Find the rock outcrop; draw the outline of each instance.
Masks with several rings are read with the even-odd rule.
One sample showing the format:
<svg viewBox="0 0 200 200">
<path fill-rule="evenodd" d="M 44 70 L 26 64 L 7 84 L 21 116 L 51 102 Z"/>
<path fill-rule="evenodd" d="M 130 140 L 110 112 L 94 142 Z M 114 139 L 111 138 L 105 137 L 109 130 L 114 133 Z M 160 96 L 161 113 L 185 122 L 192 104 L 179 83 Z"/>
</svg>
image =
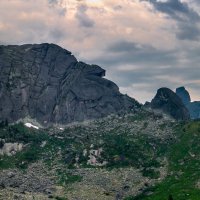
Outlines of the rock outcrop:
<svg viewBox="0 0 200 200">
<path fill-rule="evenodd" d="M 5 140 L 1 139 L 0 140 L 0 154 L 1 156 L 5 155 L 10 156 L 15 155 L 17 152 L 22 151 L 23 147 L 23 144 L 21 143 L 5 143 Z"/>
<path fill-rule="evenodd" d="M 117 85 L 106 79 L 102 78 L 105 74 L 105 70 L 96 65 L 88 65 L 82 62 L 78 62 L 74 56 L 68 51 L 56 45 L 44 43 L 46 44 L 29 44 L 20 46 L 14 45 L 4 46 L 0 46 L 0 120 L 8 120 L 8 122 L 14 122 L 25 117 L 29 117 L 36 120 L 43 125 L 48 125 L 54 123 L 65 124 L 73 122 L 104 117 L 112 113 L 116 113 L 129 110 L 139 106 L 139 103 L 127 96 L 120 93 Z"/>
<path fill-rule="evenodd" d="M 191 99 L 189 93 L 185 88 L 186 87 L 181 86 L 183 87 L 176 88 L 176 94 L 180 97 L 182 101 L 185 105 L 189 103 L 190 103 Z"/>
<path fill-rule="evenodd" d="M 190 119 L 189 111 L 187 109 L 178 95 L 171 90 L 167 88 L 160 88 L 157 92 L 156 96 L 153 99 L 150 104 L 151 108 L 161 110 L 174 118 L 174 119 L 179 120 L 186 120 Z"/>
<path fill-rule="evenodd" d="M 183 103 L 184 103 L 188 110 L 189 110 L 191 119 L 199 119 L 200 117 L 200 101 L 196 101 L 192 102 L 191 101 L 189 93 L 185 88 L 186 87 L 180 87 L 176 89 L 176 93 L 181 99 Z"/>
</svg>

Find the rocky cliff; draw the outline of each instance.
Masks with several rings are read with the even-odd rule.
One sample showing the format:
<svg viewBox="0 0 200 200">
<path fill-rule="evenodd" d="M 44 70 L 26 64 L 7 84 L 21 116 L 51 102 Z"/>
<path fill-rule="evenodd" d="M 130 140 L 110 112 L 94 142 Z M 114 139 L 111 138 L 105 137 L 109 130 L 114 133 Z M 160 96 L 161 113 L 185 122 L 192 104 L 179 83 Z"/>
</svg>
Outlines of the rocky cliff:
<svg viewBox="0 0 200 200">
<path fill-rule="evenodd" d="M 189 103 L 190 103 L 191 99 L 189 93 L 185 88 L 186 87 L 181 86 L 183 87 L 176 88 L 176 94 L 180 97 L 182 101 L 185 105 Z"/>
<path fill-rule="evenodd" d="M 14 45 L 4 46 L 0 46 L 0 120 L 7 120 L 11 122 L 27 117 L 35 119 L 40 123 L 44 125 L 48 125 L 52 123 L 66 124 L 72 122 L 104 117 L 112 113 L 117 113 L 123 111 L 127 111 L 140 105 L 133 99 L 120 93 L 116 84 L 106 79 L 102 78 L 105 74 L 105 70 L 96 65 L 88 65 L 82 62 L 78 62 L 76 58 L 68 51 L 56 45 L 44 43 L 46 44 L 30 44 L 19 46 Z"/>
<path fill-rule="evenodd" d="M 167 88 L 160 88 L 157 92 L 156 96 L 153 98 L 150 104 L 151 108 L 161 110 L 166 113 L 173 117 L 174 119 L 181 120 L 186 120 L 190 119 L 190 117 L 189 112 L 186 107 L 183 103 L 179 96 L 171 90 Z"/>
<path fill-rule="evenodd" d="M 199 119 L 200 117 L 200 101 L 196 101 L 192 102 L 191 101 L 189 93 L 185 88 L 186 87 L 180 87 L 176 89 L 176 94 L 180 97 L 182 101 L 185 105 L 189 111 L 190 113 L 191 119 Z"/>
</svg>

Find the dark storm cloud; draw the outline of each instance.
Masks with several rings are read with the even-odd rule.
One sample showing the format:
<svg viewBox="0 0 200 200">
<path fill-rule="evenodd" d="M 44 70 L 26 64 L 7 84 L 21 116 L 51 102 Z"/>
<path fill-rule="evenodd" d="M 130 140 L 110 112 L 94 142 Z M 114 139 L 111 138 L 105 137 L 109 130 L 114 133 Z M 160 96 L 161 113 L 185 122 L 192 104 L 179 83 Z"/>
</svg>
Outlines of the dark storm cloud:
<svg viewBox="0 0 200 200">
<path fill-rule="evenodd" d="M 96 63 L 103 67 L 106 66 L 107 72 L 108 77 L 115 82 L 116 82 L 123 88 L 129 88 L 128 91 L 131 92 L 131 90 L 147 92 L 153 96 L 155 94 L 151 92 L 156 90 L 160 87 L 168 87 L 174 89 L 182 85 L 192 87 L 198 84 L 200 69 L 199 65 L 196 63 L 200 63 L 200 59 L 198 55 L 200 54 L 200 49 L 186 50 L 182 49 L 169 51 L 157 49 L 149 45 L 142 45 L 137 43 L 125 41 L 120 41 L 112 44 L 106 49 L 104 50 L 104 54 L 93 60 L 88 61 L 91 63 Z M 134 96 L 134 92 L 132 95 Z"/>
<path fill-rule="evenodd" d="M 199 14 L 190 7 L 189 6 L 187 3 L 182 2 L 179 0 L 169 0 L 165 2 L 154 0 L 149 0 L 149 2 L 153 5 L 155 9 L 166 14 L 172 18 L 173 19 L 177 21 L 179 31 L 176 33 L 177 38 L 179 38 L 181 40 L 194 40 L 194 41 L 199 39 L 200 27 L 199 29 L 200 23 L 200 18 Z"/>
<path fill-rule="evenodd" d="M 86 5 L 82 5 L 78 6 L 76 14 L 76 18 L 78 19 L 80 26 L 89 28 L 94 26 L 95 22 L 88 16 L 86 12 L 87 12 L 88 8 Z"/>
<path fill-rule="evenodd" d="M 175 60 L 175 52 L 171 51 L 165 51 L 154 48 L 151 46 L 138 44 L 133 42 L 124 41 L 120 41 L 115 43 L 114 43 L 108 47 L 105 51 L 107 52 L 106 55 L 108 55 L 103 57 L 102 59 L 105 65 L 109 65 L 132 64 L 148 64 L 149 68 L 150 66 L 161 65 L 165 65 L 174 64 Z"/>
<path fill-rule="evenodd" d="M 111 45 L 105 50 L 103 55 L 98 57 L 91 61 L 88 62 L 95 62 L 102 66 L 107 66 L 108 73 L 112 73 L 112 77 L 115 81 L 115 76 L 118 83 L 123 87 L 128 86 L 134 83 L 142 83 L 153 84 L 151 83 L 157 79 L 154 77 L 158 77 L 163 74 L 170 74 L 166 71 L 171 71 L 172 68 L 177 65 L 177 59 L 176 55 L 174 51 L 164 51 L 154 48 L 151 46 L 143 45 L 132 42 L 124 41 L 119 41 Z M 125 68 L 128 66 L 128 69 Z"/>
<path fill-rule="evenodd" d="M 169 15 L 173 18 L 181 21 L 187 19 L 185 20 L 190 20 L 190 19 L 194 21 L 199 21 L 200 17 L 199 17 L 198 13 L 197 13 L 192 9 L 187 5 L 189 4 L 184 3 L 179 0 L 169 0 L 165 2 L 154 0 L 149 0 L 149 2 L 151 2 L 157 10 L 158 10 Z"/>
<path fill-rule="evenodd" d="M 179 30 L 180 30 L 177 34 L 178 38 L 182 40 L 187 40 L 185 39 L 196 41 L 198 41 L 200 36 L 200 28 L 198 27 L 193 24 L 190 24 L 182 23 L 180 21 L 179 26 Z"/>
</svg>

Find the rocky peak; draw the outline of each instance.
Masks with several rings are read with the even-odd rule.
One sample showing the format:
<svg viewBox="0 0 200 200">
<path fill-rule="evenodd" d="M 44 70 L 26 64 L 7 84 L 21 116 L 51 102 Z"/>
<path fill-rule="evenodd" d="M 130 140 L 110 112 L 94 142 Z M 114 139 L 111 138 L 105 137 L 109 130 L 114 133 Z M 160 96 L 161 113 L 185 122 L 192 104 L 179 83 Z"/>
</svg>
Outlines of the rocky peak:
<svg viewBox="0 0 200 200">
<path fill-rule="evenodd" d="M 189 93 L 185 88 L 186 87 L 181 86 L 183 87 L 176 88 L 176 93 L 181 99 L 185 105 L 189 103 L 190 103 L 191 99 Z"/>
<path fill-rule="evenodd" d="M 178 120 L 188 120 L 190 117 L 189 113 L 187 109 L 178 95 L 168 88 L 159 88 L 156 95 L 152 100 L 151 103 L 151 108 L 156 109 L 162 110 L 164 112 L 168 114 L 174 118 Z"/>
<path fill-rule="evenodd" d="M 7 120 L 13 122 L 26 117 L 33 119 L 44 125 L 48 125 L 54 123 L 63 124 L 90 119 L 94 119 L 104 117 L 112 113 L 118 113 L 123 111 L 127 111 L 140 105 L 133 99 L 120 93 L 118 86 L 114 83 L 102 77 L 105 76 L 105 70 L 96 65 L 89 65 L 82 62 L 78 62 L 71 52 L 62 48 L 57 45 L 44 43 L 45 44 L 28 44 L 19 46 L 17 45 L 0 46 L 0 120 Z"/>
<path fill-rule="evenodd" d="M 176 93 L 181 99 L 183 103 L 184 103 L 188 110 L 189 110 L 191 119 L 199 119 L 200 117 L 200 101 L 196 101 L 192 102 L 191 101 L 189 93 L 185 88 L 186 87 L 180 87 L 176 89 Z"/>
</svg>

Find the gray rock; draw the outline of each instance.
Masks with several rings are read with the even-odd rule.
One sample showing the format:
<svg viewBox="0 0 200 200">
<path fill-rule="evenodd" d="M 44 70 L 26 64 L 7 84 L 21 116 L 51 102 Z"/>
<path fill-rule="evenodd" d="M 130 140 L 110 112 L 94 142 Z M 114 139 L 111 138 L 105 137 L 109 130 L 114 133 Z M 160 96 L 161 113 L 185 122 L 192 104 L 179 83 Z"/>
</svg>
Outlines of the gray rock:
<svg viewBox="0 0 200 200">
<path fill-rule="evenodd" d="M 183 103 L 179 96 L 171 90 L 167 88 L 159 88 L 156 95 L 151 102 L 151 108 L 155 109 L 159 109 L 173 117 L 174 119 L 181 120 L 186 120 L 190 119 L 190 115 L 189 112 L 186 107 Z"/>
<path fill-rule="evenodd" d="M 44 125 L 49 125 L 53 123 L 65 124 L 73 122 L 104 117 L 112 113 L 116 113 L 129 110 L 139 106 L 138 102 L 131 98 L 120 93 L 116 84 L 106 79 L 102 78 L 105 74 L 105 70 L 96 65 L 88 65 L 82 62 L 78 62 L 74 56 L 68 51 L 54 44 L 28 44 L 20 46 L 14 45 L 4 46 L 0 46 L 0 121 L 6 120 L 12 122 L 28 116 Z"/>
<path fill-rule="evenodd" d="M 5 144 L 1 147 L 3 148 L 0 148 L 0 155 L 4 155 L 11 156 L 15 154 L 20 151 L 22 151 L 23 147 L 23 144 L 21 143 L 3 143 Z"/>
<path fill-rule="evenodd" d="M 189 93 L 185 88 L 186 87 L 180 87 L 176 89 L 176 93 L 181 99 L 187 108 L 189 110 L 191 119 L 199 119 L 200 117 L 200 101 L 196 101 L 192 102 L 191 101 Z"/>
<path fill-rule="evenodd" d="M 191 117 L 191 119 L 200 119 L 200 101 L 193 101 L 195 102 L 191 102 L 185 106 L 188 108 L 188 109 L 190 113 Z"/>
<path fill-rule="evenodd" d="M 183 87 L 176 88 L 176 94 L 180 97 L 182 101 L 185 105 L 189 103 L 190 103 L 191 99 L 189 93 L 185 88 L 186 87 L 181 86 Z"/>
<path fill-rule="evenodd" d="M 54 181 L 51 176 L 49 171 L 40 163 L 36 163 L 32 165 L 25 171 L 15 170 L 1 170 L 0 173 L 0 187 L 5 188 L 15 188 L 19 193 L 30 192 L 36 192 L 43 193 L 47 194 L 55 192 Z"/>
</svg>

